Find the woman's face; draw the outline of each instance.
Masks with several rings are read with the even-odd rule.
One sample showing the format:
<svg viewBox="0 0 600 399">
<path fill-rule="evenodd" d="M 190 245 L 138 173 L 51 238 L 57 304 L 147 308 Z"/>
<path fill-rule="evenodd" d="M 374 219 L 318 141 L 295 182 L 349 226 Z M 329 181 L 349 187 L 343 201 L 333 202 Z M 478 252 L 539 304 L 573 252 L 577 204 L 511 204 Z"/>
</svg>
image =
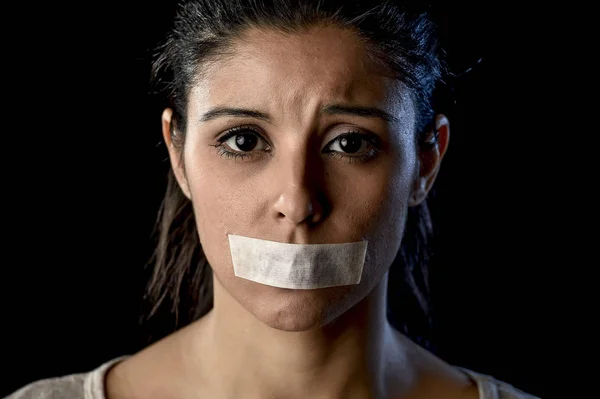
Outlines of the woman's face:
<svg viewBox="0 0 600 399">
<path fill-rule="evenodd" d="M 328 27 L 290 36 L 268 31 L 250 30 L 234 44 L 232 56 L 213 65 L 193 87 L 189 96 L 186 137 L 183 149 L 183 164 L 178 166 L 176 149 L 170 146 L 171 158 L 182 189 L 193 203 L 201 244 L 217 280 L 226 292 L 263 323 L 282 330 L 299 331 L 324 325 L 343 313 L 367 295 L 384 276 L 399 249 L 410 195 L 418 168 L 414 129 L 415 117 L 412 101 L 406 87 L 375 72 L 358 37 L 349 31 Z M 361 284 L 309 290 L 281 289 L 234 277 L 228 234 L 281 242 L 306 244 L 369 241 Z M 165 112 L 163 126 L 168 126 L 169 113 Z"/>
</svg>

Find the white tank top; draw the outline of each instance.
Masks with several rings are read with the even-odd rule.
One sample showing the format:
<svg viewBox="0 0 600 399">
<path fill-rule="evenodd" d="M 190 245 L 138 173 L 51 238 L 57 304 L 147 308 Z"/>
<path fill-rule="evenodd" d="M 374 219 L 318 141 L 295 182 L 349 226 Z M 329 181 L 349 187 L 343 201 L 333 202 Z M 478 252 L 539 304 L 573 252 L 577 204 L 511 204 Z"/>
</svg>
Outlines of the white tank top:
<svg viewBox="0 0 600 399">
<path fill-rule="evenodd" d="M 65 376 L 40 380 L 27 385 L 8 396 L 4 399 L 53 399 L 57 398 L 72 399 L 105 399 L 104 378 L 106 373 L 109 368 L 127 356 L 113 359 L 86 373 L 73 374 Z M 493 377 L 460 367 L 457 367 L 468 375 L 477 383 L 480 399 L 540 399 L 540 398 L 527 394 L 507 383 L 497 380 Z"/>
</svg>

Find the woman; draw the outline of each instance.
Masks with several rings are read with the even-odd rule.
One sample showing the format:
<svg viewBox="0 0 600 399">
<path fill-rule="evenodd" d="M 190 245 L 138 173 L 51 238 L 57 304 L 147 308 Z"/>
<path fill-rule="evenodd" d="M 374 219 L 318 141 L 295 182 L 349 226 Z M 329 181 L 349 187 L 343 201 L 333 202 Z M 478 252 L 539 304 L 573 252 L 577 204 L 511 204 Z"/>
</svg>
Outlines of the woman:
<svg viewBox="0 0 600 399">
<path fill-rule="evenodd" d="M 251 398 L 532 398 L 525 393 L 485 375 L 445 363 L 389 324 L 387 317 L 387 280 L 392 270 L 406 269 L 411 292 L 426 313 L 426 239 L 431 228 L 425 201 L 436 177 L 449 142 L 449 120 L 437 111 L 434 93 L 445 74 L 432 23 L 419 10 L 404 9 L 392 2 L 195 0 L 181 3 L 173 31 L 162 46 L 154 64 L 155 76 L 171 101 L 162 114 L 162 129 L 173 171 L 159 219 L 159 238 L 150 293 L 157 306 L 171 305 L 184 327 L 135 354 L 112 360 L 92 372 L 39 381 L 16 391 L 10 398 Z"/>
</svg>

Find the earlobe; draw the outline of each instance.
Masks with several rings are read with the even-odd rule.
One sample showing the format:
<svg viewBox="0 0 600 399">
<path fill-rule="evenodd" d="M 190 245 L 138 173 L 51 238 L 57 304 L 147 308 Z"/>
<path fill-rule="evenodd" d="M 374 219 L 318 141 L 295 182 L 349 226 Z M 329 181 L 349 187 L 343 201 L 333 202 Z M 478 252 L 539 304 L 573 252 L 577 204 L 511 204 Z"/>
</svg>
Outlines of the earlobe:
<svg viewBox="0 0 600 399">
<path fill-rule="evenodd" d="M 171 166 L 179 186 L 184 194 L 189 199 L 191 199 L 190 191 L 187 182 L 182 155 L 182 149 L 177 147 L 173 142 L 173 138 L 174 132 L 172 131 L 173 127 L 172 118 L 173 112 L 171 108 L 166 108 L 162 114 L 162 136 L 169 155 Z"/>
<path fill-rule="evenodd" d="M 448 148 L 450 130 L 448 118 L 442 114 L 437 114 L 432 131 L 428 132 L 428 137 L 433 137 L 433 139 L 427 147 L 419 148 L 419 158 L 418 174 L 415 178 L 414 184 L 408 202 L 408 206 L 415 206 L 423 202 L 433 185 L 437 176 L 441 162 Z"/>
</svg>

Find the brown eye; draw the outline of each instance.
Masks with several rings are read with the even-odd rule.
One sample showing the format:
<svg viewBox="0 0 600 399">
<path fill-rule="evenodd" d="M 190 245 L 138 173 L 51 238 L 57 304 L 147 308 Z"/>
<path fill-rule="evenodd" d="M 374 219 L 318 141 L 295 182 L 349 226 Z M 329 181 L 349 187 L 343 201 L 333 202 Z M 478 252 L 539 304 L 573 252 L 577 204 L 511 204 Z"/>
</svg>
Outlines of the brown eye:
<svg viewBox="0 0 600 399">
<path fill-rule="evenodd" d="M 256 135 L 247 134 L 240 134 L 233 137 L 235 144 L 239 149 L 241 151 L 251 151 L 255 148 L 258 141 Z M 230 140 L 226 142 L 229 144 Z"/>
<path fill-rule="evenodd" d="M 252 129 L 244 127 L 240 128 L 236 128 L 232 129 L 226 134 L 218 140 L 222 146 L 224 145 L 235 152 L 244 153 L 256 150 L 260 151 L 269 149 L 269 146 L 261 136 Z"/>
<path fill-rule="evenodd" d="M 361 146 L 364 141 L 362 138 L 355 136 L 348 136 L 350 137 L 345 137 L 341 139 L 340 139 L 339 143 L 342 150 L 348 153 L 354 153 L 360 150 Z"/>
<path fill-rule="evenodd" d="M 369 150 L 373 143 L 371 141 L 367 135 L 356 133 L 350 133 L 339 136 L 334 140 L 331 143 L 328 147 L 330 149 L 326 152 L 339 152 L 349 154 L 355 154 L 361 151 Z"/>
</svg>

